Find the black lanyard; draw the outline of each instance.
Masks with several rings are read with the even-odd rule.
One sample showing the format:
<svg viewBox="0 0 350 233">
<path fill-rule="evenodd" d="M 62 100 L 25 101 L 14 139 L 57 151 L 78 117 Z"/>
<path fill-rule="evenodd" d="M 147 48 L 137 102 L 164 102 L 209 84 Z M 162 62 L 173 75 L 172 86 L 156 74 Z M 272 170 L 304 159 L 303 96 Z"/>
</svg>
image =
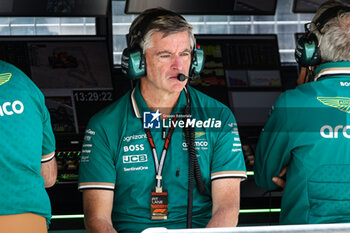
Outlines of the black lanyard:
<svg viewBox="0 0 350 233">
<path fill-rule="evenodd" d="M 174 124 L 177 120 L 177 113 L 172 121 L 171 127 L 168 132 L 165 141 L 163 148 L 162 153 L 160 160 L 160 162 L 158 162 L 158 157 L 155 145 L 153 139 L 150 129 L 143 128 L 145 132 L 151 148 L 155 166 L 156 174 L 156 192 L 162 192 L 162 188 L 161 184 L 162 178 L 162 172 L 164 165 L 165 160 L 170 142 L 174 129 Z"/>
</svg>

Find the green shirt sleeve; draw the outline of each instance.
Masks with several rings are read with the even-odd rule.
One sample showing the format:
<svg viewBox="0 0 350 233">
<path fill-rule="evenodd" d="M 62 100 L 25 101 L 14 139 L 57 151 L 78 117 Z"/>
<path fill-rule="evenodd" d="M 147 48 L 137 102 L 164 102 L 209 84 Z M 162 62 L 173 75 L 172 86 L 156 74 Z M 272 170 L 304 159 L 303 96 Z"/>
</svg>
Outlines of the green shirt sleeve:
<svg viewBox="0 0 350 233">
<path fill-rule="evenodd" d="M 101 189 L 114 190 L 115 183 L 116 179 L 116 172 L 115 163 L 113 158 L 113 154 L 110 148 L 109 141 L 105 131 L 103 127 L 99 122 L 104 120 L 94 116 L 90 121 L 88 125 L 87 129 L 85 133 L 84 142 L 82 148 L 82 155 L 79 170 L 79 185 L 78 189 Z"/>
<path fill-rule="evenodd" d="M 220 119 L 222 124 L 221 127 L 220 132 L 217 132 L 217 138 L 214 149 L 213 155 L 211 175 L 211 181 L 219 178 L 246 178 L 246 171 L 243 153 L 242 152 L 242 147 L 240 139 L 236 122 L 234 117 L 231 111 L 227 108 L 223 108 Z"/>
<path fill-rule="evenodd" d="M 42 156 L 47 155 L 55 151 L 55 139 L 51 124 L 50 115 L 48 110 L 44 104 L 43 105 L 42 113 L 43 115 L 43 137 L 42 152 Z M 46 158 L 45 162 L 51 159 L 52 159 L 53 155 L 52 157 Z M 42 161 L 43 162 L 44 162 L 43 158 Z"/>
</svg>

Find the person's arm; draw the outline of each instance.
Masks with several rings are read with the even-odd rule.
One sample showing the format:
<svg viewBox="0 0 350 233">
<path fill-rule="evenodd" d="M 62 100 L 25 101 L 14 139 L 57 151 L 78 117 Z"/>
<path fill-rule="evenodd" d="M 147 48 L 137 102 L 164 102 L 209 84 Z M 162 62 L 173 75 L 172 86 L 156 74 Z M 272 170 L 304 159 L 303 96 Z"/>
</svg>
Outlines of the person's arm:
<svg viewBox="0 0 350 233">
<path fill-rule="evenodd" d="M 279 175 L 280 176 L 276 176 L 272 178 L 272 181 L 277 185 L 283 189 L 285 188 L 286 182 L 285 178 L 283 178 L 286 174 L 288 168 L 287 166 L 283 168 Z"/>
<path fill-rule="evenodd" d="M 85 220 L 85 225 L 88 233 L 118 233 L 113 227 L 111 216 L 113 204 L 113 200 L 114 192 L 109 190 L 88 189 L 83 191 L 83 201 Z"/>
<path fill-rule="evenodd" d="M 47 188 L 51 187 L 56 183 L 57 175 L 57 165 L 55 157 L 52 157 L 51 159 L 47 161 L 43 161 L 41 164 L 41 170 L 40 172 L 42 176 L 44 179 L 45 184 L 45 188 Z M 43 157 L 47 157 L 54 156 L 55 152 L 53 152 L 49 155 Z"/>
<path fill-rule="evenodd" d="M 212 196 L 213 204 L 212 213 L 212 217 L 207 226 L 208 228 L 217 227 L 234 227 L 237 225 L 240 206 L 240 186 L 241 178 L 227 178 L 225 179 L 221 179 L 213 180 L 212 185 Z"/>
</svg>

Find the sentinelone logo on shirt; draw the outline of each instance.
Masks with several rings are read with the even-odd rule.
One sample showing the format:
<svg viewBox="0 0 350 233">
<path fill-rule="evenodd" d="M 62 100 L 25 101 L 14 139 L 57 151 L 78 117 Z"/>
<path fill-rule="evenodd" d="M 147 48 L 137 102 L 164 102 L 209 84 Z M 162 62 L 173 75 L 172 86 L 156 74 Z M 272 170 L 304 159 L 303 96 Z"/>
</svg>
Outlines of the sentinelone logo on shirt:
<svg viewBox="0 0 350 233">
<path fill-rule="evenodd" d="M 151 129 L 160 128 L 162 121 L 163 125 L 162 123 L 163 128 L 171 128 L 172 126 L 177 127 L 183 128 L 187 127 L 206 128 L 220 128 L 221 126 L 221 121 L 214 118 L 209 118 L 206 120 L 198 120 L 195 118 L 190 118 L 182 115 L 178 115 L 178 120 L 175 122 L 171 121 L 174 116 L 171 116 L 166 119 L 161 120 L 161 114 L 158 109 L 156 112 L 144 112 L 143 123 L 144 128 L 147 129 Z"/>
</svg>

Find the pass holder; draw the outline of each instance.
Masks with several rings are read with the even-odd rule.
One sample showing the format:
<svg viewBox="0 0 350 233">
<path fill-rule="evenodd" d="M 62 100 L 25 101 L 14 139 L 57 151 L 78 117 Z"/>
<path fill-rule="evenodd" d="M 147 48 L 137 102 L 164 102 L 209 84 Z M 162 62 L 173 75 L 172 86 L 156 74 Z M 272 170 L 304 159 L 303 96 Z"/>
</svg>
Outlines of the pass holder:
<svg viewBox="0 0 350 233">
<path fill-rule="evenodd" d="M 162 189 L 162 173 L 164 164 L 168 149 L 174 129 L 174 125 L 173 123 L 170 129 L 169 129 L 167 134 L 165 138 L 166 140 L 164 144 L 160 161 L 158 161 L 158 157 L 155 145 L 153 140 L 152 135 L 149 129 L 144 129 L 151 148 L 155 166 L 156 176 L 155 175 L 156 181 L 156 185 L 155 189 L 151 193 L 151 220 L 164 220 L 168 219 L 168 192 Z M 172 121 L 176 123 L 177 117 L 177 113 Z M 164 130 L 161 137 L 164 138 Z M 142 123 L 142 118 L 141 121 Z"/>
<path fill-rule="evenodd" d="M 156 187 L 155 191 L 152 191 L 151 194 L 151 220 L 166 220 L 168 217 L 168 193 L 166 190 L 162 190 L 162 187 Z"/>
</svg>

